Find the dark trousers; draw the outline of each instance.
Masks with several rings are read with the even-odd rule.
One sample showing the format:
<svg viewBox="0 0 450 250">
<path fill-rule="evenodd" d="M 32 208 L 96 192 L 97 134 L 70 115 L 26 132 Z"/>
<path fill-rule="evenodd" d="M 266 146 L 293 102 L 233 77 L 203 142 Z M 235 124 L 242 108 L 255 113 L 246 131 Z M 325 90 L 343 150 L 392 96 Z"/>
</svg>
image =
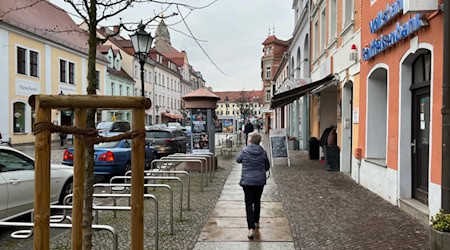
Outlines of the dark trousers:
<svg viewBox="0 0 450 250">
<path fill-rule="evenodd" d="M 255 229 L 255 223 L 259 223 L 261 206 L 261 197 L 263 190 L 264 186 L 243 186 L 244 193 L 245 195 L 246 213 L 248 228 L 249 229 Z"/>
<path fill-rule="evenodd" d="M 245 133 L 245 144 L 247 147 L 248 141 L 248 133 Z"/>
</svg>

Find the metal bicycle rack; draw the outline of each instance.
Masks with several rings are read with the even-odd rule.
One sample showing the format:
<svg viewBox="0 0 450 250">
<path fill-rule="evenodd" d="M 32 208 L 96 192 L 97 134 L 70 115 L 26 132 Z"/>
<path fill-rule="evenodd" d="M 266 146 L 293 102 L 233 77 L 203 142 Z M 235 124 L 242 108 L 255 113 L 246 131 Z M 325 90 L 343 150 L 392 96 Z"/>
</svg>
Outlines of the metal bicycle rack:
<svg viewBox="0 0 450 250">
<path fill-rule="evenodd" d="M 150 176 L 144 176 L 144 180 L 171 180 L 178 181 L 180 184 L 180 217 L 182 221 L 182 217 L 183 191 L 183 183 L 180 177 L 168 177 Z M 132 177 L 130 176 L 115 176 L 110 179 L 110 184 L 115 184 L 111 182 L 113 181 L 116 180 L 131 180 Z M 146 185 L 145 183 L 144 186 Z M 145 193 L 144 196 L 145 198 Z"/>
<path fill-rule="evenodd" d="M 160 159 L 156 159 L 158 160 L 153 160 L 151 164 L 151 169 L 149 170 L 153 170 L 157 163 L 161 163 L 163 164 L 168 163 L 172 163 L 183 162 L 181 163 L 188 162 L 192 162 L 199 163 L 201 167 L 200 169 L 201 173 L 201 183 L 200 188 L 201 186 L 201 190 L 203 193 L 203 181 L 204 177 L 203 176 L 204 174 L 203 169 L 205 166 L 202 160 L 198 160 L 182 159 L 166 159 L 164 160 Z M 158 169 L 161 170 L 161 166 L 160 165 Z M 208 184 L 206 181 L 206 185 Z"/>
<path fill-rule="evenodd" d="M 108 225 L 92 225 L 92 229 L 97 230 L 105 230 L 110 231 L 113 237 L 113 250 L 117 250 L 118 248 L 118 236 L 116 230 L 112 227 Z M 31 231 L 31 235 L 27 238 L 31 237 L 33 234 L 34 223 L 32 222 L 0 222 L 0 226 L 9 227 L 28 227 L 32 229 L 28 230 L 29 231 Z M 49 226 L 51 228 L 55 228 L 72 229 L 72 224 L 66 224 L 50 223 Z M 23 235 L 19 234 L 18 233 L 18 238 L 15 239 L 26 239 Z M 22 231 L 26 231 L 27 230 L 19 230 L 18 232 Z M 11 233 L 11 237 L 13 237 L 12 235 Z"/>
<path fill-rule="evenodd" d="M 193 154 L 191 153 L 189 154 L 179 153 L 172 154 L 176 156 L 180 155 L 195 156 L 205 156 L 209 158 L 210 160 L 211 165 L 213 170 L 213 174 L 212 172 L 213 178 L 215 175 L 215 171 L 217 167 L 216 160 L 216 156 L 212 153 Z"/>
<path fill-rule="evenodd" d="M 155 203 L 155 214 L 154 212 L 155 224 L 156 228 L 155 229 L 155 249 L 158 249 L 159 239 L 158 241 L 159 233 L 159 217 L 158 210 L 159 212 L 158 206 L 159 208 L 157 197 L 151 194 L 143 194 L 144 198 L 148 198 L 152 199 Z M 106 210 L 117 211 L 130 210 L 131 212 L 131 206 L 101 206 L 93 205 L 93 209 L 96 208 L 99 210 Z M 113 198 L 114 200 L 117 198 L 130 198 L 132 194 L 95 194 L 94 192 L 93 197 L 96 198 Z M 65 200 L 69 198 L 72 198 L 73 194 L 69 194 L 63 199 Z M 101 208 L 105 208 L 106 209 L 101 209 Z M 67 207 L 71 207 L 73 206 L 69 206 Z"/>
<path fill-rule="evenodd" d="M 169 171 L 161 170 L 146 170 L 145 169 L 144 174 L 148 176 L 157 175 L 169 174 L 180 175 L 185 175 L 187 178 L 187 210 L 190 210 L 190 176 L 188 172 L 186 171 L 180 171 L 172 170 L 174 171 L 167 170 Z M 125 176 L 130 176 L 131 174 L 131 170 L 130 170 L 125 173 Z"/>
<path fill-rule="evenodd" d="M 165 188 L 169 190 L 170 196 L 169 202 L 170 202 L 170 231 L 171 236 L 173 233 L 173 223 L 174 225 L 173 216 L 173 204 L 174 206 L 173 199 L 173 191 L 170 185 L 164 184 L 144 184 L 144 187 L 146 187 Z M 112 195 L 113 187 L 122 187 L 125 189 L 131 187 L 131 184 L 127 183 L 97 183 L 92 187 L 96 188 L 97 187 L 110 187 L 110 192 Z M 182 214 L 180 211 L 180 221 L 182 221 Z M 114 211 L 114 218 L 116 218 L 116 211 Z M 114 198 L 114 206 L 116 205 L 116 201 Z M 98 214 L 96 214 L 96 217 L 98 221 Z M 179 209 L 182 209 L 181 205 Z"/>
<path fill-rule="evenodd" d="M 176 153 L 160 159 L 164 159 L 177 158 L 196 159 L 205 159 L 207 163 L 207 169 L 209 169 L 209 179 L 211 183 L 212 181 L 212 177 L 216 176 L 215 175 L 215 161 L 212 155 L 206 154 L 188 154 Z"/>
</svg>

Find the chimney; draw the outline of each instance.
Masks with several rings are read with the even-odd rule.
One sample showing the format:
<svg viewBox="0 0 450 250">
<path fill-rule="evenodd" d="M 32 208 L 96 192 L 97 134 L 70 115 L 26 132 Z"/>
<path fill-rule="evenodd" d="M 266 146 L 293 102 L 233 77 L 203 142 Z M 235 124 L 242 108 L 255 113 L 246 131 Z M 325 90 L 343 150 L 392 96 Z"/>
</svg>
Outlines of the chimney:
<svg viewBox="0 0 450 250">
<path fill-rule="evenodd" d="M 119 27 L 121 26 L 117 25 L 113 27 L 113 32 L 116 33 L 119 31 Z"/>
</svg>

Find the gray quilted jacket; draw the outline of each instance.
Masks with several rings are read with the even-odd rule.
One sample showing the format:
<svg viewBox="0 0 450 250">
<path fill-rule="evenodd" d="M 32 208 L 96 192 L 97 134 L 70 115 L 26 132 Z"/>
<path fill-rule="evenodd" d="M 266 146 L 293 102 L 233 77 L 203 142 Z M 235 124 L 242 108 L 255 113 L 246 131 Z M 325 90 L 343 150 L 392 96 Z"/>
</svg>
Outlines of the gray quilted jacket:
<svg viewBox="0 0 450 250">
<path fill-rule="evenodd" d="M 236 163 L 242 163 L 242 171 L 240 183 L 241 186 L 262 186 L 266 184 L 266 171 L 269 171 L 270 165 L 266 151 L 259 145 L 254 144 L 250 144 L 243 149 L 242 149 L 236 159 Z"/>
</svg>

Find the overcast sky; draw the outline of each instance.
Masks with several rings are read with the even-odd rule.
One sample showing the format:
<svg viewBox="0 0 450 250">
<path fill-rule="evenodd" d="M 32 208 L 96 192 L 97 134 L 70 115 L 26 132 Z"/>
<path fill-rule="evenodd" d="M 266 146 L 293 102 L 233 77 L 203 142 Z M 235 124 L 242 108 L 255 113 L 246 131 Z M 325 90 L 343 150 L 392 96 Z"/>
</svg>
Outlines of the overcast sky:
<svg viewBox="0 0 450 250">
<path fill-rule="evenodd" d="M 185 50 L 188 54 L 189 62 L 197 71 L 201 71 L 206 82 L 215 91 L 236 90 L 234 91 L 261 89 L 263 84 L 260 75 L 260 62 L 262 54 L 262 42 L 268 37 L 269 29 L 275 27 L 275 34 L 279 39 L 286 40 L 290 38 L 293 32 L 294 20 L 291 0 L 219 0 L 206 9 L 194 10 L 186 19 L 189 28 L 198 39 L 208 41 L 200 43 L 211 58 L 225 74 L 221 73 L 209 60 L 193 39 L 170 29 L 171 41 L 173 46 L 179 50 Z M 151 17 L 153 13 L 162 11 L 162 6 L 153 4 L 136 5 L 131 9 L 119 15 L 124 22 L 134 22 Z M 200 6 L 212 2 L 212 0 L 186 0 L 182 1 L 195 6 Z M 189 32 L 182 21 L 181 22 L 173 26 L 173 28 L 188 34 Z M 181 16 L 167 18 L 165 22 L 169 25 L 181 21 Z M 70 13 L 71 9 L 61 0 L 52 0 L 52 2 L 64 8 Z M 107 21 L 104 25 L 112 25 L 118 22 L 117 17 Z M 182 9 L 183 16 L 187 15 L 190 10 Z M 154 36 L 156 27 L 149 30 Z M 165 11 L 166 16 L 175 10 Z"/>
</svg>

